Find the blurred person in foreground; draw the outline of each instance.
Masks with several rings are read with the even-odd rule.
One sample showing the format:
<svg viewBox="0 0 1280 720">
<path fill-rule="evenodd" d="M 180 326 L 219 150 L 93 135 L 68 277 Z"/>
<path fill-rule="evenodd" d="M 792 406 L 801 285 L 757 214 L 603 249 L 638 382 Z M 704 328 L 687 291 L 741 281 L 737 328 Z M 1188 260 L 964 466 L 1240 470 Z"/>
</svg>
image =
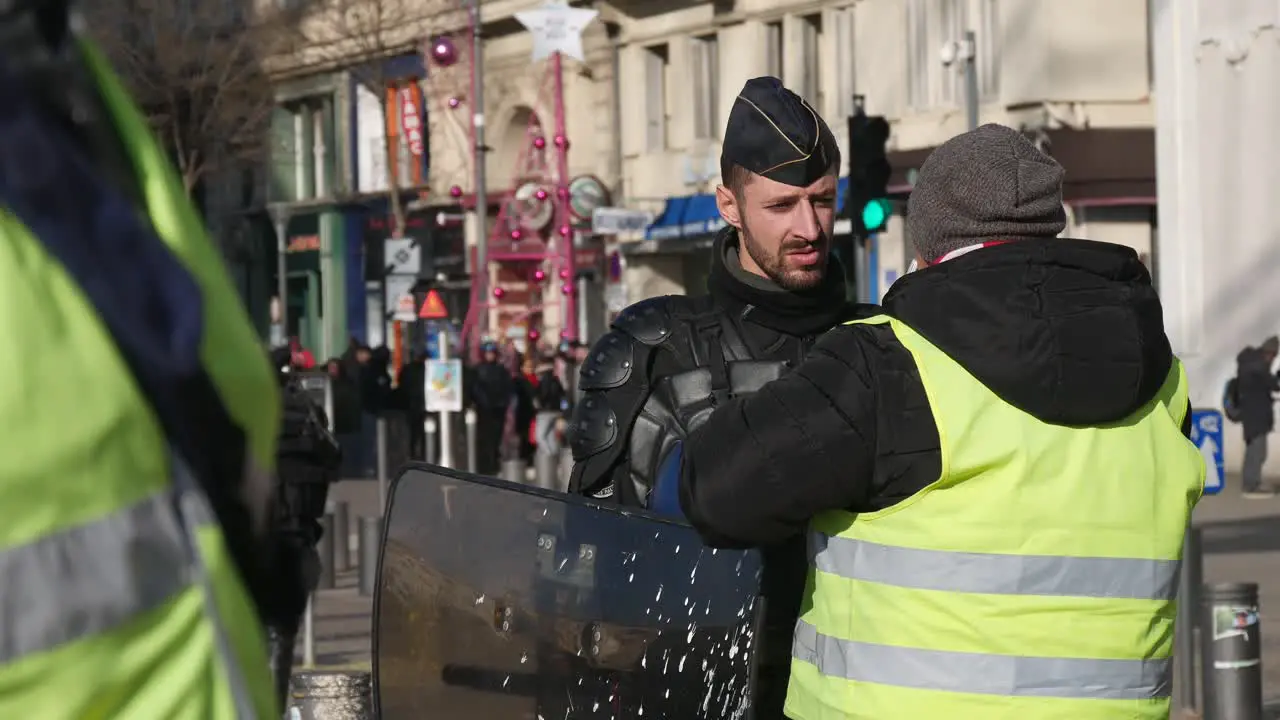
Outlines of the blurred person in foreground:
<svg viewBox="0 0 1280 720">
<path fill-rule="evenodd" d="M 908 229 L 920 268 L 892 284 L 879 315 L 846 324 L 823 336 L 800 367 L 749 396 L 723 404 L 686 440 L 680 503 L 705 540 L 714 546 L 762 546 L 798 536 L 809 538 L 809 581 L 795 634 L 785 714 L 795 720 L 847 717 L 858 720 L 985 720 L 991 717 L 1164 720 L 1169 716 L 1175 595 L 1184 534 L 1203 487 L 1204 463 L 1189 438 L 1188 380 L 1166 337 L 1161 306 L 1146 269 L 1129 247 L 1057 237 L 1065 227 L 1061 167 L 1017 131 L 992 124 L 945 141 L 923 164 L 908 207 Z"/>
<path fill-rule="evenodd" d="M 883 300 L 882 314 L 838 327 L 821 338 L 800 367 L 751 396 L 724 403 L 685 442 L 680 504 L 705 541 L 716 546 L 754 546 L 807 535 L 810 575 L 794 637 L 786 714 L 795 720 L 884 720 L 1026 718 L 1166 720 L 1170 710 L 1174 606 L 1183 537 L 1204 482 L 1204 463 L 1188 437 L 1190 408 L 1186 376 L 1165 335 L 1161 305 L 1146 269 L 1131 248 L 1057 237 L 1065 228 L 1061 166 L 1014 129 L 988 124 L 945 142 L 924 162 L 910 198 L 907 221 L 920 269 L 897 280 Z"/>
<path fill-rule="evenodd" d="M 323 530 L 318 520 L 323 516 L 330 486 L 339 479 L 342 452 L 330 429 L 324 410 L 314 402 L 292 373 L 289 349 L 273 352 L 273 366 L 277 369 L 283 404 L 283 416 L 280 428 L 277 461 L 278 481 L 275 488 L 270 525 L 273 541 L 272 546 L 279 555 L 275 566 L 296 573 L 285 586 L 293 592 L 284 600 L 288 607 L 281 617 L 267 624 L 270 660 L 275 677 L 277 702 L 284 704 L 292 671 L 295 642 L 308 599 L 317 586 L 322 562 L 316 548 Z"/>
<path fill-rule="evenodd" d="M 0 321 L 17 352 L 9 353 L 0 385 L 0 419 L 8 451 L 0 455 L 0 592 L 5 640 L 0 659 L 0 718 L 263 719 L 281 716 L 272 689 L 261 618 L 283 617 L 289 572 L 274 567 L 267 524 L 280 409 L 279 392 L 258 338 L 163 148 L 152 137 L 143 116 L 92 44 L 81 36 L 83 22 L 69 2 L 9 3 L 0 19 Z"/>
</svg>

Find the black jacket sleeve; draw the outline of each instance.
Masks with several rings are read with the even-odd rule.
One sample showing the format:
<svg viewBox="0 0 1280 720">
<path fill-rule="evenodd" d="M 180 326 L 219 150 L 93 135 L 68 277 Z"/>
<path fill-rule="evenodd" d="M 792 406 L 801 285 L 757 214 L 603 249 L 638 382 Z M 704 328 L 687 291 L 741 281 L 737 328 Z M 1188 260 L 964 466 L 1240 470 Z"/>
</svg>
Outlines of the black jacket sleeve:
<svg viewBox="0 0 1280 720">
<path fill-rule="evenodd" d="M 734 400 L 717 409 L 687 440 L 680 489 L 682 510 L 710 546 L 743 547 L 772 544 L 804 531 L 813 515 L 829 509 L 864 509 L 869 501 L 877 443 L 875 362 L 861 339 L 867 328 L 860 326 L 841 326 L 824 335 L 797 370 L 764 386 L 758 393 Z"/>
</svg>

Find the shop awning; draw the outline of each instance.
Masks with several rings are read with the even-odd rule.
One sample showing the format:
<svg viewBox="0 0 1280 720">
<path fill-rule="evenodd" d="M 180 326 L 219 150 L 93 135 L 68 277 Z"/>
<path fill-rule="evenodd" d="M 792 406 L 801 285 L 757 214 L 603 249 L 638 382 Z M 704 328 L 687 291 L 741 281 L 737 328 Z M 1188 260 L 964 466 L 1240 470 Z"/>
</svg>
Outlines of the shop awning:
<svg viewBox="0 0 1280 720">
<path fill-rule="evenodd" d="M 711 194 L 697 194 L 699 195 L 671 197 L 667 200 L 662 213 L 646 231 L 645 240 L 665 240 L 696 237 L 717 232 L 724 224 L 717 209 L 715 196 Z"/>
</svg>

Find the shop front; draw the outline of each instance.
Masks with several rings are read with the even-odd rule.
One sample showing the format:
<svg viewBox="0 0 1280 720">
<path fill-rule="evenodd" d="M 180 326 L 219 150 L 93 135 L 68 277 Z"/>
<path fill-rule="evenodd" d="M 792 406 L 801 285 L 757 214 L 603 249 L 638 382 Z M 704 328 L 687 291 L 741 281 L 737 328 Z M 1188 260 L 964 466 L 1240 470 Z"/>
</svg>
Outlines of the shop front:
<svg viewBox="0 0 1280 720">
<path fill-rule="evenodd" d="M 430 334 L 438 329 L 459 328 L 469 306 L 470 282 L 466 267 L 466 253 L 464 229 L 460 223 L 438 222 L 444 208 L 415 209 L 406 215 L 404 237 L 414 244 L 416 261 L 411 267 L 387 255 L 387 242 L 394 235 L 387 199 L 383 198 L 370 203 L 356 219 L 362 240 L 359 282 L 362 288 L 359 307 L 351 307 L 353 336 L 371 346 L 385 345 L 407 357 L 413 350 L 426 350 Z M 429 292 L 434 288 L 449 317 L 432 319 L 396 317 L 397 305 L 402 295 L 413 295 L 416 307 L 421 308 Z M 353 323 L 357 316 L 361 321 L 359 329 Z"/>
</svg>

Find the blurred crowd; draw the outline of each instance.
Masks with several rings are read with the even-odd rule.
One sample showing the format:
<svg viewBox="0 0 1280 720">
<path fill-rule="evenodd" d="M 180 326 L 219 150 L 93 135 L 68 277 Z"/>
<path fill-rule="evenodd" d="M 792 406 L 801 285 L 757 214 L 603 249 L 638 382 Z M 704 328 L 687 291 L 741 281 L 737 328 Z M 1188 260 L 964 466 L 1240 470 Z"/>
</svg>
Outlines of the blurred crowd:
<svg viewBox="0 0 1280 720">
<path fill-rule="evenodd" d="M 476 472 L 497 476 L 504 461 L 521 461 L 530 466 L 540 444 L 558 450 L 563 445 L 565 421 L 575 403 L 577 369 L 588 351 L 582 342 L 565 342 L 556 347 L 541 345 L 522 350 L 512 341 L 482 341 L 478 362 L 464 361 L 463 385 L 464 407 L 476 411 Z M 438 436 L 433 447 L 427 448 L 426 420 L 440 417 L 426 408 L 426 352 L 413 351 L 402 365 L 395 368 L 390 350 L 384 346 L 370 348 L 353 337 L 342 355 L 328 359 L 320 369 L 312 353 L 294 340 L 290 341 L 291 361 L 295 370 L 324 370 L 332 386 L 332 429 L 343 449 L 343 478 L 376 477 L 377 467 L 377 419 L 387 419 L 388 473 L 402 461 L 439 458 Z M 454 416 L 457 442 L 465 444 L 461 417 Z M 454 452 L 465 453 L 465 445 L 459 445 Z"/>
</svg>

